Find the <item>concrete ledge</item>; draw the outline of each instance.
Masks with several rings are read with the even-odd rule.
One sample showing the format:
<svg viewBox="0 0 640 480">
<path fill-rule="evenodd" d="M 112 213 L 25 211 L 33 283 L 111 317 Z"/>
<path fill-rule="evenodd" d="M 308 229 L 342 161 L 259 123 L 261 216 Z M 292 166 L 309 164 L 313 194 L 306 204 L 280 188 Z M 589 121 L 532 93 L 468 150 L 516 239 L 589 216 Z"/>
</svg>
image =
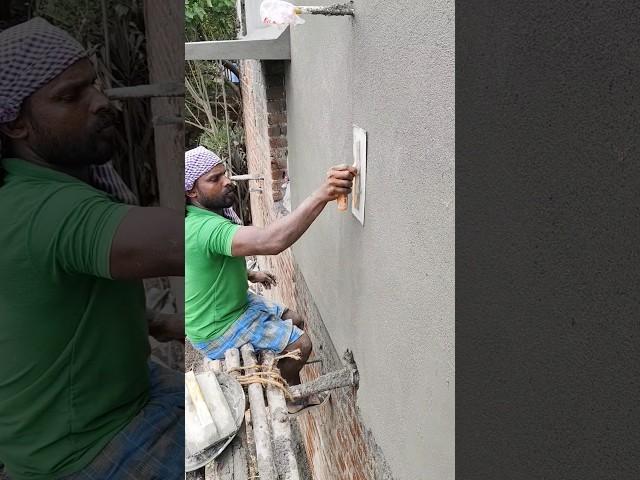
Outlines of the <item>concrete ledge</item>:
<svg viewBox="0 0 640 480">
<path fill-rule="evenodd" d="M 290 59 L 290 35 L 288 27 L 283 30 L 281 26 L 269 26 L 252 32 L 240 40 L 195 42 L 185 43 L 185 60 L 235 60 L 244 59 L 267 60 L 277 60 Z"/>
</svg>

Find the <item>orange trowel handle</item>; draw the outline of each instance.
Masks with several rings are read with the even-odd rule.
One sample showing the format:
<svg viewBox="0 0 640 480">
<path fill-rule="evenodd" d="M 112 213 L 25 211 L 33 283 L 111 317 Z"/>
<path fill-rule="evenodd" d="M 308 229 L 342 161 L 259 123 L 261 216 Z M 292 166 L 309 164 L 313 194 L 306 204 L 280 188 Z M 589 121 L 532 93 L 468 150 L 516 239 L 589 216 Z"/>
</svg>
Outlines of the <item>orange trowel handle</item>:
<svg viewBox="0 0 640 480">
<path fill-rule="evenodd" d="M 337 199 L 338 209 L 339 211 L 343 212 L 347 210 L 348 201 L 348 197 L 345 193 L 344 195 L 340 195 Z"/>
</svg>

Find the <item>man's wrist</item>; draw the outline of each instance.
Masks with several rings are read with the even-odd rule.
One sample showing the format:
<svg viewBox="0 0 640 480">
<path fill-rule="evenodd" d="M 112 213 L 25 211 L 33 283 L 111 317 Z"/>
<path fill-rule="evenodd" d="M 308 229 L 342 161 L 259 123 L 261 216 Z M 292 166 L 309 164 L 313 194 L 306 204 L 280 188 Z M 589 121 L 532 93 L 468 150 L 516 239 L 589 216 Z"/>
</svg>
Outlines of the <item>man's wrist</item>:
<svg viewBox="0 0 640 480">
<path fill-rule="evenodd" d="M 315 203 L 324 204 L 328 203 L 331 200 L 327 199 L 326 195 L 322 193 L 322 188 L 316 190 L 311 194 L 309 198 Z"/>
</svg>

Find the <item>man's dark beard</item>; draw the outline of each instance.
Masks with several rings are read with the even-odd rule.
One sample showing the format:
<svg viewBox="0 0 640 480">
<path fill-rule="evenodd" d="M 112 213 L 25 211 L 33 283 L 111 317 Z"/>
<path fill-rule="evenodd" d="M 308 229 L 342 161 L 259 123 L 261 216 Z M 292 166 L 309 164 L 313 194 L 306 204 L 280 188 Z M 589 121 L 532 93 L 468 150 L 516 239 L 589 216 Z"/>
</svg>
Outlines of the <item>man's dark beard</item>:
<svg viewBox="0 0 640 480">
<path fill-rule="evenodd" d="M 236 190 L 234 187 L 232 191 L 234 193 L 234 197 L 223 195 L 225 194 L 215 197 L 206 197 L 199 191 L 199 197 L 198 201 L 202 206 L 208 210 L 213 211 L 219 211 L 233 206 L 235 199 L 235 194 Z"/>
<path fill-rule="evenodd" d="M 113 156 L 115 149 L 114 139 L 108 139 L 100 133 L 103 128 L 114 124 L 113 114 L 104 114 L 83 138 L 62 138 L 58 135 L 52 134 L 49 129 L 38 123 L 36 119 L 31 119 L 32 126 L 38 137 L 32 148 L 42 159 L 53 165 L 68 166 L 91 165 L 100 165 L 109 161 Z"/>
</svg>

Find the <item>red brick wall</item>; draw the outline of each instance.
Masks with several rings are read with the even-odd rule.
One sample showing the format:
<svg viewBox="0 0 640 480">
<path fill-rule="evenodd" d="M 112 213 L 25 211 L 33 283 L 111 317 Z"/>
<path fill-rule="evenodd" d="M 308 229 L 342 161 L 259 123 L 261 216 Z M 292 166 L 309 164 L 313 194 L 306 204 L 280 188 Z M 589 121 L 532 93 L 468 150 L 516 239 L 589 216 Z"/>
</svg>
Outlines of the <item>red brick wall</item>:
<svg viewBox="0 0 640 480">
<path fill-rule="evenodd" d="M 282 200 L 284 194 L 283 187 L 286 178 L 287 144 L 286 101 L 284 83 L 284 68 L 283 63 L 278 61 L 262 62 L 248 60 L 242 63 L 242 84 L 247 151 L 248 169 L 250 173 L 259 173 L 264 174 L 263 195 L 270 197 L 271 201 L 264 201 L 271 209 L 272 203 Z"/>
<path fill-rule="evenodd" d="M 242 81 L 248 167 L 249 173 L 261 173 L 265 176 L 262 193 L 251 192 L 252 214 L 254 225 L 265 226 L 287 212 L 281 206 L 283 177 L 286 173 L 287 126 L 285 82 L 285 63 L 280 61 L 263 62 L 247 60 L 242 62 Z M 361 422 L 357 409 L 357 393 L 354 389 L 344 388 L 333 392 L 329 405 L 298 417 L 298 423 L 314 480 L 374 480 L 392 478 L 382 455 L 370 433 Z M 279 255 L 259 258 L 260 268 L 274 273 L 279 280 L 278 287 L 266 292 L 267 296 L 302 314 L 308 323 L 306 329 L 314 344 L 314 354 L 323 363 L 306 366 L 302 373 L 303 382 L 315 378 L 323 373 L 342 368 L 341 355 L 336 351 L 300 270 L 289 249 Z"/>
</svg>

